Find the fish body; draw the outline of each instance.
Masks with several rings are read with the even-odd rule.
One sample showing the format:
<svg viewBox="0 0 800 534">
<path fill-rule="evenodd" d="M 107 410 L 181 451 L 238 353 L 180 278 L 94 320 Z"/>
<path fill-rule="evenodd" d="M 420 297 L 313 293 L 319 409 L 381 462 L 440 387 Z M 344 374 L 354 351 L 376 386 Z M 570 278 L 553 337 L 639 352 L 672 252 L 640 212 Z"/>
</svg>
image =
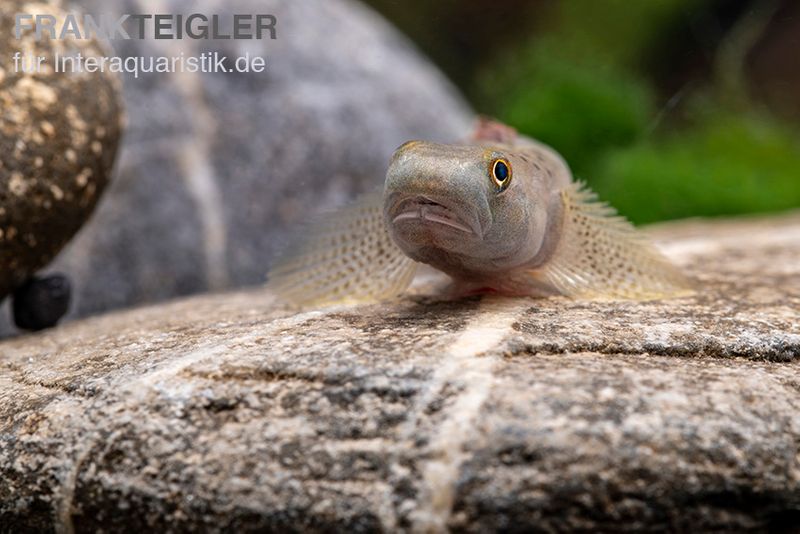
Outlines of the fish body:
<svg viewBox="0 0 800 534">
<path fill-rule="evenodd" d="M 412 281 L 417 265 L 424 262 L 452 277 L 454 293 L 490 291 L 511 295 L 544 296 L 561 294 L 578 298 L 659 298 L 684 293 L 690 284 L 635 228 L 580 183 L 574 181 L 566 163 L 554 150 L 498 123 L 482 120 L 470 141 L 456 146 L 411 140 L 398 148 L 390 161 L 383 192 L 365 197 L 312 226 L 304 238 L 288 251 L 270 273 L 270 285 L 288 301 L 302 305 L 350 301 L 360 302 L 381 300 L 401 294 Z"/>
</svg>

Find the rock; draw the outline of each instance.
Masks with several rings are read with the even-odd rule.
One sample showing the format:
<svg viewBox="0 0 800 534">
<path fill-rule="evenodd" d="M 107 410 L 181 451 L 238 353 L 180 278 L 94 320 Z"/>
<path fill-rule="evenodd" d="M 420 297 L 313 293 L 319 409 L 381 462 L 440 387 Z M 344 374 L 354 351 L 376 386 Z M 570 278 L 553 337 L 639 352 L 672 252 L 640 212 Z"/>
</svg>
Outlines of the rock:
<svg viewBox="0 0 800 534">
<path fill-rule="evenodd" d="M 0 343 L 0 523 L 9 530 L 310 531 L 495 531 L 650 530 L 687 531 L 790 530 L 800 518 L 800 213 L 773 219 L 667 225 L 655 231 L 665 251 L 700 282 L 697 296 L 648 303 L 484 298 L 448 301 L 425 295 L 426 287 L 395 303 L 294 313 L 275 305 L 265 290 L 208 296 L 103 316 Z"/>
<path fill-rule="evenodd" d="M 71 288 L 68 279 L 62 275 L 51 275 L 47 277 L 33 277 L 16 289 L 13 295 L 13 314 L 16 325 L 22 329 L 32 331 L 41 330 L 55 326 L 68 310 L 71 293 Z"/>
<path fill-rule="evenodd" d="M 246 53 L 266 58 L 268 68 L 264 74 L 144 74 L 124 79 L 129 122 L 114 183 L 93 221 L 52 267 L 71 276 L 75 290 L 74 316 L 201 292 L 263 283 L 273 254 L 287 230 L 312 212 L 352 199 L 357 193 L 381 186 L 392 150 L 410 138 L 453 140 L 466 135 L 471 125 L 469 111 L 453 87 L 392 28 L 366 7 L 347 0 L 233 0 L 168 0 L 158 5 L 161 13 L 268 13 L 277 16 L 277 40 L 158 41 L 152 40 L 114 41 L 119 56 L 192 56 L 215 51 L 232 59 Z M 79 3 L 91 14 L 151 13 L 150 3 L 124 0 L 83 0 Z"/>
<path fill-rule="evenodd" d="M 49 14 L 62 18 L 65 14 L 58 2 L 27 2 L 23 0 L 0 0 L 0 69 L 0 227 L 0 300 L 50 262 L 89 217 L 108 181 L 117 148 L 121 126 L 121 101 L 119 81 L 112 73 L 87 73 L 72 75 L 54 71 L 54 56 L 80 52 L 84 57 L 98 57 L 108 52 L 97 40 L 35 40 L 35 34 L 29 30 L 17 41 L 14 31 L 16 13 Z M 30 72 L 17 71 L 13 55 L 19 52 L 30 66 Z M 34 72 L 32 55 L 46 58 L 39 72 Z"/>
</svg>

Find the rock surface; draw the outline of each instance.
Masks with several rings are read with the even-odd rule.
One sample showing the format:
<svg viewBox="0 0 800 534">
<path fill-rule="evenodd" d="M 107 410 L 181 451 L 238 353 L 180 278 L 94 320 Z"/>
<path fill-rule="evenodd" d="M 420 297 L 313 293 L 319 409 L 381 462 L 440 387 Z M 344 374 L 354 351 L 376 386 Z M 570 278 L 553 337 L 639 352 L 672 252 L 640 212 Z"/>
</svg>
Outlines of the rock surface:
<svg viewBox="0 0 800 534">
<path fill-rule="evenodd" d="M 119 79 L 114 74 L 85 72 L 73 75 L 55 71 L 54 56 L 80 53 L 85 57 L 98 58 L 108 52 L 96 40 L 36 40 L 34 31 L 25 31 L 19 40 L 14 36 L 15 14 L 52 15 L 62 20 L 65 14 L 59 2 L 27 2 L 23 0 L 0 0 L 0 96 L 0 257 L 0 301 L 35 272 L 49 263 L 88 218 L 109 179 L 119 140 L 122 116 Z M 34 70 L 33 55 L 46 58 L 38 72 Z M 14 53 L 21 53 L 19 71 L 14 60 Z"/>
<path fill-rule="evenodd" d="M 654 229 L 665 251 L 699 281 L 697 296 L 649 303 L 481 298 L 447 302 L 425 294 L 426 286 L 396 303 L 293 313 L 276 305 L 265 291 L 215 295 L 108 315 L 0 343 L 0 524 L 7 530 L 115 531 L 130 530 L 428 531 L 705 530 L 791 530 L 800 520 L 800 213 L 773 219 L 715 223 L 689 222 Z"/>
<path fill-rule="evenodd" d="M 217 52 L 232 59 L 245 54 L 267 58 L 266 73 L 172 74 L 144 74 L 123 78 L 129 121 L 114 182 L 92 222 L 55 262 L 53 269 L 70 275 L 76 293 L 72 317 L 188 294 L 262 283 L 276 247 L 286 231 L 311 212 L 335 205 L 382 184 L 391 152 L 411 137 L 452 141 L 468 134 L 472 119 L 456 90 L 391 27 L 366 7 L 350 0 L 164 0 L 156 11 L 165 13 L 248 14 L 268 13 L 277 16 L 277 40 L 137 40 L 113 42 L 120 57 L 197 56 L 204 52 Z M 151 3 L 123 0 L 79 0 L 86 11 L 93 14 L 152 13 Z"/>
</svg>

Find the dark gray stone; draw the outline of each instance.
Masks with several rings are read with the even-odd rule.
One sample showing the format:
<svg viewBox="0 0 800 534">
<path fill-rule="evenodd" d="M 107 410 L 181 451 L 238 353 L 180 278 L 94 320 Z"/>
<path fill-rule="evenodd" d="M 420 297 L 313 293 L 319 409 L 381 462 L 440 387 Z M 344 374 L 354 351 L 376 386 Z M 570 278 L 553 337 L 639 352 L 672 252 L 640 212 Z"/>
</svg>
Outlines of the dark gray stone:
<svg viewBox="0 0 800 534">
<path fill-rule="evenodd" d="M 80 52 L 84 57 L 97 57 L 109 53 L 98 41 L 73 39 L 36 41 L 33 31 L 27 32 L 17 41 L 14 31 L 16 13 L 64 15 L 59 2 L 27 2 L 23 0 L 0 0 L 0 102 L 0 262 L 0 300 L 50 262 L 89 217 L 109 179 L 117 148 L 122 122 L 120 84 L 116 76 L 109 73 L 66 74 L 54 71 L 54 53 Z M 13 57 L 16 52 L 45 57 L 42 69 L 36 72 L 17 72 Z"/>
<path fill-rule="evenodd" d="M 668 225 L 655 232 L 665 252 L 701 283 L 696 296 L 646 303 L 479 297 L 450 302 L 428 293 L 436 280 L 423 280 L 408 297 L 380 305 L 330 308 L 296 313 L 276 306 L 266 290 L 207 296 L 108 315 L 0 343 L 0 529 L 12 531 L 265 531 L 313 532 L 674 531 L 794 531 L 800 515 L 800 213 L 782 218 Z"/>
<path fill-rule="evenodd" d="M 366 7 L 348 0 L 189 1 L 166 0 L 159 9 L 167 13 L 270 13 L 278 17 L 276 41 L 115 41 L 121 56 L 197 55 L 205 51 L 217 51 L 232 58 L 247 53 L 267 58 L 265 74 L 149 74 L 124 79 L 129 122 L 115 181 L 93 221 L 52 267 L 71 276 L 76 290 L 75 316 L 193 293 L 263 283 L 270 261 L 285 232 L 313 212 L 344 202 L 361 192 L 381 186 L 392 150 L 410 138 L 454 140 L 469 132 L 470 115 L 454 88 L 393 29 Z M 153 11 L 149 4 L 132 1 L 84 0 L 80 2 L 89 13 L 136 13 Z"/>
</svg>

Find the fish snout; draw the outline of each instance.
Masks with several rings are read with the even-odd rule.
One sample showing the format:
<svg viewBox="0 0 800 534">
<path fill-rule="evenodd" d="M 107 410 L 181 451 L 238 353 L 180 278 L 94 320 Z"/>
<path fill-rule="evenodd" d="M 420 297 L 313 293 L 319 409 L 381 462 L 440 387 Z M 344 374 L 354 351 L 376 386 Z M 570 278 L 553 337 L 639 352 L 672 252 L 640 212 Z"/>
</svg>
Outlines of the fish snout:
<svg viewBox="0 0 800 534">
<path fill-rule="evenodd" d="M 409 141 L 396 150 L 386 175 L 384 211 L 387 224 L 397 227 L 397 234 L 405 234 L 439 236 L 448 242 L 464 239 L 471 241 L 483 239 L 492 223 L 492 215 L 487 196 L 487 184 L 480 164 L 475 163 L 478 156 L 472 147 L 449 147 L 421 141 Z"/>
</svg>

